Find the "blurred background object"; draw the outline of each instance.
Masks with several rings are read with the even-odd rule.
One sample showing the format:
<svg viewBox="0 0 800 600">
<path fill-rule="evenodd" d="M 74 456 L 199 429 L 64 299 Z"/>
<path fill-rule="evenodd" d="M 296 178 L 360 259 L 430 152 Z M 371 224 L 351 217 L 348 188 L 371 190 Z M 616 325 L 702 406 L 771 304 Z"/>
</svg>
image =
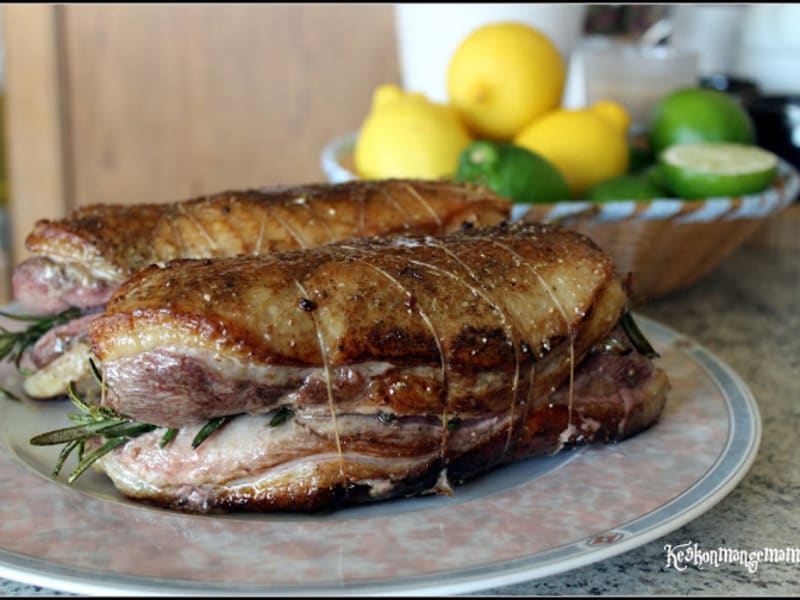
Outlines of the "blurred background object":
<svg viewBox="0 0 800 600">
<path fill-rule="evenodd" d="M 764 94 L 773 95 L 800 94 L 800 26 L 800 5 L 784 4 L 762 4 L 760 5 L 749 5 L 744 9 L 741 34 L 736 66 L 736 74 L 756 81 Z"/>
<path fill-rule="evenodd" d="M 3 4 L 6 57 L 8 162 L 11 190 L 12 245 L 15 262 L 25 256 L 24 238 L 37 218 L 58 218 L 76 206 L 97 203 L 165 202 L 228 189 L 324 180 L 318 164 L 319 149 L 339 132 L 356 129 L 368 109 L 372 90 L 382 82 L 399 82 L 392 5 L 264 4 Z"/>
<path fill-rule="evenodd" d="M 2 11 L 0 11 L 0 302 L 7 300 L 10 296 L 10 264 L 9 253 L 10 249 L 8 209 L 8 185 L 6 161 L 5 101 L 4 41 L 2 33 Z"/>
<path fill-rule="evenodd" d="M 626 38 L 630 40 L 639 38 L 656 23 L 668 15 L 671 5 L 667 4 L 589 4 L 586 15 L 584 26 L 584 32 L 590 35 L 594 34 Z"/>
<path fill-rule="evenodd" d="M 760 96 L 761 92 L 756 82 L 750 79 L 719 73 L 714 73 L 700 77 L 700 86 L 724 92 L 744 106 L 750 101 Z"/>
<path fill-rule="evenodd" d="M 3 64 L 5 139 L 8 186 L 8 236 L 12 265 L 25 257 L 24 238 L 38 218 L 59 218 L 77 206 L 98 203 L 165 202 L 235 188 L 295 184 L 326 179 L 319 162 L 320 151 L 332 140 L 358 130 L 369 110 L 373 91 L 382 84 L 426 87 L 424 76 L 413 72 L 411 60 L 436 71 L 434 60 L 448 61 L 442 48 L 449 31 L 491 18 L 527 19 L 550 35 L 566 60 L 571 58 L 583 41 L 598 35 L 625 45 L 641 40 L 662 49 L 722 39 L 725 49 L 734 44 L 751 58 L 728 55 L 717 46 L 700 49 L 699 73 L 726 68 L 729 85 L 735 77 L 765 87 L 761 94 L 774 94 L 773 72 L 783 86 L 798 86 L 800 68 L 778 76 L 777 67 L 797 60 L 796 7 L 713 5 L 720 17 L 698 39 L 681 30 L 681 15 L 689 6 L 661 4 L 411 5 L 371 4 L 8 4 L 0 5 L 5 52 Z M 765 25 L 780 18 L 773 35 L 764 37 Z M 7 298 L 6 276 L 0 278 L 0 301 Z M 788 101 L 785 115 L 795 115 L 796 102 Z M 585 90 L 574 97 L 585 104 Z M 416 59 L 407 59 L 406 50 L 415 52 Z M 411 31 L 406 19 L 417 20 Z"/>
<path fill-rule="evenodd" d="M 584 93 L 583 102 L 587 105 L 606 99 L 613 99 L 621 103 L 630 114 L 632 131 L 634 135 L 644 130 L 653 107 L 663 97 L 673 90 L 698 84 L 698 53 L 661 45 L 646 45 L 637 41 L 631 42 L 605 36 L 593 36 L 585 39 L 577 51 L 571 66 L 583 71 Z"/>
<path fill-rule="evenodd" d="M 672 25 L 671 46 L 678 49 L 697 52 L 699 58 L 698 69 L 701 76 L 720 74 L 732 75 L 735 69 L 743 18 L 745 9 L 745 5 L 729 5 L 679 4 L 671 7 L 669 12 Z"/>
<path fill-rule="evenodd" d="M 493 3 L 489 4 L 394 4 L 399 61 L 403 87 L 408 91 L 423 92 L 430 100 L 443 103 L 448 101 L 446 74 L 449 61 L 459 44 L 470 32 L 485 24 L 505 21 L 526 23 L 535 27 L 546 34 L 557 47 L 566 61 L 582 35 L 587 8 L 587 4 L 510 4 Z"/>
<path fill-rule="evenodd" d="M 752 117 L 756 126 L 757 143 L 783 157 L 800 169 L 800 94 L 796 95 L 780 95 L 758 96 L 748 99 L 746 106 Z"/>
</svg>

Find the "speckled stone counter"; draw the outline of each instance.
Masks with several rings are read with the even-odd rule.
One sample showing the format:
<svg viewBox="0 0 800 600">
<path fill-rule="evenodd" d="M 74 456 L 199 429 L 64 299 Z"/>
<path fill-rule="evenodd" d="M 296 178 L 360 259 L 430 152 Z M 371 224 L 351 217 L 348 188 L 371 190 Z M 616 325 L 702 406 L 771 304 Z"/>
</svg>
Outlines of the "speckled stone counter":
<svg viewBox="0 0 800 600">
<path fill-rule="evenodd" d="M 664 546 L 696 542 L 704 549 L 724 547 L 742 550 L 800 547 L 800 451 L 797 444 L 800 437 L 800 252 L 781 252 L 744 248 L 725 261 L 716 271 L 690 289 L 637 308 L 639 312 L 689 336 L 713 352 L 743 378 L 757 400 L 763 423 L 762 445 L 751 469 L 734 491 L 707 512 L 685 526 L 653 542 L 613 558 L 561 574 L 527 582 L 478 592 L 483 595 L 584 595 L 607 594 L 623 595 L 688 594 L 715 595 L 800 595 L 800 563 L 761 563 L 754 574 L 739 564 L 688 568 L 681 572 L 667 566 Z M 7 595 L 56 595 L 57 591 L 0 579 L 0 593 Z"/>
</svg>

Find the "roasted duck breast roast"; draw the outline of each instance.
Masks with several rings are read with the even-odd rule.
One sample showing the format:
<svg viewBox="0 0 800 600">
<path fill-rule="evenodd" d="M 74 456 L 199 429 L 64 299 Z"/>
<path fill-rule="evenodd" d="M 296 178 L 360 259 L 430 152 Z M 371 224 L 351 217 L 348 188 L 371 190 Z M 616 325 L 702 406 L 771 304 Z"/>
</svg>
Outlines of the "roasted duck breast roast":
<svg viewBox="0 0 800 600">
<path fill-rule="evenodd" d="M 94 205 L 77 209 L 65 219 L 37 221 L 25 244 L 33 256 L 18 266 L 13 275 L 14 296 L 26 312 L 43 315 L 64 314 L 56 326 L 27 353 L 27 369 L 37 372 L 25 380 L 25 392 L 32 397 L 49 397 L 64 394 L 64 382 L 85 377 L 88 352 L 85 336 L 87 323 L 100 312 L 117 287 L 138 270 L 175 259 L 264 254 L 278 250 L 308 248 L 339 240 L 397 233 L 443 234 L 468 223 L 478 226 L 495 224 L 510 217 L 511 203 L 484 188 L 437 181 L 398 180 L 357 181 L 340 184 L 321 184 L 227 192 L 176 203 L 129 205 Z"/>
<path fill-rule="evenodd" d="M 463 212 L 455 232 L 445 235 L 409 235 L 340 241 L 302 250 L 278 250 L 266 255 L 178 261 L 145 267 L 116 289 L 105 307 L 89 324 L 88 341 L 105 389 L 98 403 L 132 422 L 152 425 L 149 431 L 123 440 L 94 464 L 128 497 L 186 511 L 245 510 L 314 510 L 430 492 L 452 493 L 453 486 L 503 463 L 554 452 L 576 444 L 622 440 L 654 424 L 659 418 L 670 386 L 666 375 L 631 335 L 626 293 L 607 255 L 585 236 L 559 227 L 528 223 L 462 228 Z M 218 427 L 199 444 L 197 436 L 211 421 Z"/>
</svg>

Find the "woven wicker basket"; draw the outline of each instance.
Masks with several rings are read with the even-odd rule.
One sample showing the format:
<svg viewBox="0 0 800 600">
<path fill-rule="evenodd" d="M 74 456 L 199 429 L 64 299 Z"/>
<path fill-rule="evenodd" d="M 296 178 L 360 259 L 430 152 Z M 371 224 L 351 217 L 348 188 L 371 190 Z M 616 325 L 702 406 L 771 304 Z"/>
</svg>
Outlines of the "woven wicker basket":
<svg viewBox="0 0 800 600">
<path fill-rule="evenodd" d="M 515 207 L 515 217 L 529 220 L 561 223 L 590 237 L 611 256 L 619 273 L 625 277 L 630 272 L 633 297 L 643 302 L 690 286 L 709 273 L 771 218 L 797 198 L 800 187 L 800 174 L 789 164 L 781 160 L 776 181 L 773 187 L 759 194 L 734 198 L 713 198 L 705 200 L 657 199 L 649 201 L 623 201 L 602 203 L 570 202 Z"/>
<path fill-rule="evenodd" d="M 759 194 L 735 198 L 713 198 L 705 200 L 687 200 L 664 198 L 647 201 L 620 201 L 600 203 L 577 201 L 531 205 L 515 205 L 512 218 L 560 223 L 589 236 L 612 257 L 618 271 L 624 278 L 630 272 L 632 292 L 636 300 L 645 301 L 688 287 L 709 273 L 762 226 L 767 218 L 772 218 L 796 198 L 800 189 L 800 174 L 788 163 L 780 160 L 777 179 L 773 187 Z M 352 157 L 357 134 L 351 134 L 330 142 L 322 152 L 321 165 L 329 181 L 338 182 L 355 178 Z"/>
</svg>

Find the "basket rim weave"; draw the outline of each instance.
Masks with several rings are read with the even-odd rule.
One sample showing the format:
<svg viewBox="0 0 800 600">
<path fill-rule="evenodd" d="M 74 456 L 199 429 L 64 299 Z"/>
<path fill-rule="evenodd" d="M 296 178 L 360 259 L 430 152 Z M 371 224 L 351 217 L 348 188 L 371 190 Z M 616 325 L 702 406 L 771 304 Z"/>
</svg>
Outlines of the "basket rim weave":
<svg viewBox="0 0 800 600">
<path fill-rule="evenodd" d="M 793 202 L 800 191 L 800 174 L 795 167 L 780 157 L 776 179 L 770 187 L 760 193 L 733 197 L 716 197 L 692 200 L 676 198 L 656 198 L 649 200 L 618 200 L 599 203 L 586 200 L 572 201 L 544 204 L 515 205 L 513 217 L 565 223 L 589 219 L 600 224 L 621 221 L 670 221 L 676 223 L 704 223 L 745 219 L 762 218 L 779 211 Z"/>
<path fill-rule="evenodd" d="M 705 223 L 745 219 L 762 218 L 779 211 L 793 202 L 800 192 L 800 172 L 782 157 L 778 157 L 778 168 L 775 182 L 767 189 L 759 193 L 733 197 L 717 197 L 693 200 L 677 198 L 656 198 L 649 200 L 622 200 L 599 202 L 584 200 L 572 200 L 553 203 L 529 204 L 513 204 L 511 220 L 525 219 L 566 224 L 580 220 L 601 223 L 610 223 L 622 221 L 668 221 L 676 223 Z M 358 135 L 356 131 L 332 140 L 324 148 L 321 155 L 321 165 L 328 180 L 334 183 L 357 179 L 356 175 L 344 167 L 341 162 L 343 158 L 353 151 Z"/>
</svg>

